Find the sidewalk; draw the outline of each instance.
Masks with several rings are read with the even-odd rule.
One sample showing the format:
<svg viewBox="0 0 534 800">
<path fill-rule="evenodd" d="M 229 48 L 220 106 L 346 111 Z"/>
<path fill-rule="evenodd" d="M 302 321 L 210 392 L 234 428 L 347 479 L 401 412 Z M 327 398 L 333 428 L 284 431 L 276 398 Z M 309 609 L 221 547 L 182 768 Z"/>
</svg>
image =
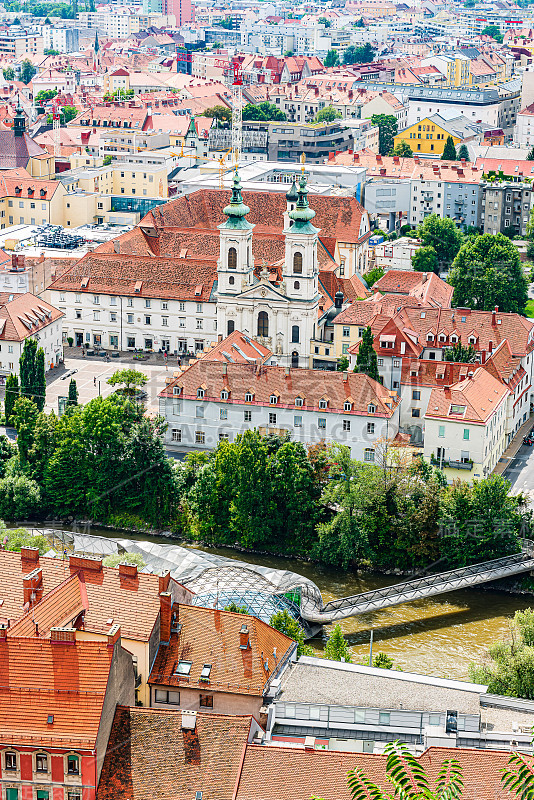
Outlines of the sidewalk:
<svg viewBox="0 0 534 800">
<path fill-rule="evenodd" d="M 522 445 L 524 436 L 528 433 L 533 426 L 534 420 L 534 415 L 527 419 L 525 423 L 520 428 L 511 442 L 503 453 L 492 473 L 496 475 L 502 475 L 507 469 Z"/>
<path fill-rule="evenodd" d="M 154 366 L 164 365 L 166 360 L 161 352 L 152 352 L 145 355 L 144 359 L 136 359 L 134 351 L 124 351 L 106 350 L 107 353 L 110 358 L 110 363 L 121 364 L 126 363 L 136 365 L 136 368 L 142 369 L 143 365 Z M 99 361 L 106 363 L 106 357 L 96 355 L 96 352 L 104 352 L 105 348 L 91 348 L 95 354 L 84 358 L 81 348 L 77 347 L 64 346 L 64 359 L 86 361 Z M 170 355 L 167 360 L 169 366 L 177 367 L 177 356 Z M 190 361 L 188 355 L 184 354 L 180 356 L 182 366 Z"/>
</svg>

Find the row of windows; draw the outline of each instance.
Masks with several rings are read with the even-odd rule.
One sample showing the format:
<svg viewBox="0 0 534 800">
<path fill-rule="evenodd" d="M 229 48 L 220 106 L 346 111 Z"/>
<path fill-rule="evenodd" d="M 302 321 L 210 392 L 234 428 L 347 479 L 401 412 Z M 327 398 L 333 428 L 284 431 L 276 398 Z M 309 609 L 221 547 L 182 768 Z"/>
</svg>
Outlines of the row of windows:
<svg viewBox="0 0 534 800">
<path fill-rule="evenodd" d="M 19 762 L 19 752 L 7 750 L 4 754 L 4 763 L 3 767 L 5 772 L 16 772 L 20 769 Z M 50 763 L 49 754 L 43 752 L 35 754 L 35 772 L 48 773 L 50 770 Z M 68 775 L 80 775 L 80 757 L 76 754 L 69 754 L 67 757 L 66 770 Z"/>
<path fill-rule="evenodd" d="M 180 705 L 180 692 L 155 689 L 155 702 L 176 705 Z M 213 695 L 209 694 L 201 694 L 199 696 L 199 708 L 213 708 Z"/>
<path fill-rule="evenodd" d="M 117 296 L 109 296 L 109 306 L 115 306 L 119 305 Z M 153 300 L 146 298 L 144 298 L 144 308 L 153 308 Z M 204 308 L 204 304 L 200 302 L 196 302 L 196 313 L 203 313 Z M 100 301 L 101 295 L 93 294 L 93 305 L 101 305 Z M 161 311 L 169 310 L 169 301 L 161 301 Z M 134 298 L 128 297 L 126 300 L 126 306 L 132 308 L 134 305 Z M 82 303 L 82 293 L 75 293 L 75 303 Z M 184 312 L 186 311 L 186 303 L 180 300 L 179 305 L 179 311 Z M 66 292 L 60 292 L 60 302 L 66 302 Z"/>
<path fill-rule="evenodd" d="M 244 422 L 252 422 L 252 411 L 249 409 L 244 409 L 243 414 Z M 303 417 L 300 415 L 294 415 L 294 427 L 303 427 Z M 205 418 L 205 410 L 203 406 L 197 406 L 195 416 L 202 419 Z M 228 420 L 228 408 L 223 408 L 219 410 L 219 420 Z M 367 423 L 367 434 L 371 435 L 375 433 L 375 423 Z M 277 413 L 269 413 L 269 424 L 276 424 L 277 420 Z M 326 429 L 326 418 L 318 418 L 318 428 L 322 429 Z M 350 431 L 351 427 L 351 420 L 343 420 L 343 430 Z M 181 406 L 174 405 L 173 412 L 174 415 L 179 415 L 181 411 Z"/>
<path fill-rule="evenodd" d="M 277 405 L 279 402 L 279 394 L 271 394 L 269 400 L 269 405 Z M 326 397 L 319 400 L 319 409 L 327 409 L 329 406 L 329 401 Z M 294 401 L 294 405 L 302 408 L 305 404 L 305 398 L 297 396 Z M 205 390 L 202 386 L 197 389 L 197 399 L 204 399 L 206 396 Z M 230 398 L 230 391 L 223 389 L 220 394 L 221 400 L 226 401 Z M 344 411 L 349 412 L 353 410 L 354 404 L 350 401 L 344 401 Z M 253 402 L 255 395 L 250 391 L 245 394 L 245 402 Z M 368 413 L 376 413 L 376 407 L 374 403 L 369 403 L 367 409 Z M 182 389 L 178 385 L 173 388 L 173 395 L 180 396 Z"/>
</svg>

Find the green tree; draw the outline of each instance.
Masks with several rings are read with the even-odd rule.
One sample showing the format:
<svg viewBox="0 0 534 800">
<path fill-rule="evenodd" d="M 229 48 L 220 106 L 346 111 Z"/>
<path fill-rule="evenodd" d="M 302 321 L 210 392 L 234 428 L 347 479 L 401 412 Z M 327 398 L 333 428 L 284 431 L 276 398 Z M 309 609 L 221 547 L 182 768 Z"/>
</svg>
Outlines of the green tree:
<svg viewBox="0 0 534 800">
<path fill-rule="evenodd" d="M 5 391 L 5 404 L 4 408 L 5 414 L 5 423 L 8 427 L 12 422 L 13 409 L 16 402 L 20 395 L 20 390 L 18 377 L 16 374 L 12 374 L 7 377 Z"/>
<path fill-rule="evenodd" d="M 145 386 L 148 380 L 147 376 L 141 372 L 132 368 L 124 368 L 116 371 L 107 381 L 110 386 L 124 386 L 120 391 L 125 395 L 130 396 L 134 396 L 137 390 Z"/>
<path fill-rule="evenodd" d="M 240 606 L 233 601 L 228 604 L 228 605 L 224 607 L 224 610 L 229 612 L 243 614 L 248 615 L 248 610 L 246 606 Z"/>
<path fill-rule="evenodd" d="M 373 268 L 363 275 L 363 277 L 366 282 L 368 287 L 370 288 L 379 280 L 385 275 L 384 270 L 380 267 L 375 267 Z"/>
<path fill-rule="evenodd" d="M 51 89 L 49 90 L 41 90 L 35 95 L 34 100 L 36 106 L 43 106 L 45 102 L 52 99 L 56 97 L 58 93 L 57 89 Z"/>
<path fill-rule="evenodd" d="M 500 32 L 498 26 L 494 25 L 490 25 L 482 30 L 482 35 L 488 36 L 492 38 L 500 44 L 504 43 L 503 42 L 503 36 Z"/>
<path fill-rule="evenodd" d="M 344 356 L 339 357 L 338 360 L 337 367 L 337 371 L 344 372 L 348 371 L 349 365 L 349 361 L 348 357 L 343 355 Z"/>
<path fill-rule="evenodd" d="M 116 553 L 106 556 L 103 560 L 103 566 L 115 568 L 122 564 L 127 564 L 136 565 L 138 569 L 142 569 L 147 565 L 143 557 L 140 553 L 130 552 L 123 553 Z"/>
<path fill-rule="evenodd" d="M 103 166 L 107 166 L 111 164 L 113 159 L 111 154 L 106 154 L 103 159 Z"/>
<path fill-rule="evenodd" d="M 215 105 L 215 106 L 208 108 L 203 112 L 201 116 L 210 118 L 215 119 L 219 122 L 231 122 L 232 112 L 229 107 L 222 105 Z"/>
<path fill-rule="evenodd" d="M 324 657 L 331 660 L 342 661 L 348 663 L 352 663 L 352 657 L 339 623 L 333 629 L 331 634 L 327 641 L 324 652 Z"/>
<path fill-rule="evenodd" d="M 243 120 L 254 121 L 284 121 L 287 119 L 286 114 L 282 111 L 274 104 L 267 101 L 265 101 L 255 104 L 248 103 L 242 110 L 242 116 Z"/>
<path fill-rule="evenodd" d="M 513 496 L 509 494 L 509 483 L 502 476 L 492 475 L 487 478 L 469 483 L 462 481 L 456 481 L 444 491 L 441 501 L 441 531 L 440 546 L 441 556 L 451 568 L 462 567 L 475 562 L 499 558 L 519 551 L 519 537 L 522 530 L 531 530 L 531 514 L 527 509 L 525 497 L 521 495 Z"/>
<path fill-rule="evenodd" d="M 20 76 L 21 81 L 26 85 L 30 83 L 34 76 L 37 72 L 37 69 L 33 65 L 29 59 L 24 59 L 21 65 Z"/>
<path fill-rule="evenodd" d="M 413 150 L 407 142 L 401 139 L 391 152 L 390 155 L 394 156 L 405 157 L 413 157 Z"/>
<path fill-rule="evenodd" d="M 134 96 L 134 89 L 129 89 L 119 88 L 111 92 L 104 94 L 104 101 L 112 101 L 129 99 Z"/>
<path fill-rule="evenodd" d="M 44 408 L 46 391 L 44 353 L 43 349 L 38 347 L 37 340 L 30 337 L 25 340 L 19 364 L 20 374 L 20 393 L 22 397 L 31 399 L 36 405 L 39 411 Z"/>
<path fill-rule="evenodd" d="M 7 530 L 4 528 L 1 532 L 7 536 L 7 542 L 4 548 L 11 552 L 20 552 L 23 546 L 38 548 L 40 555 L 45 555 L 50 549 L 50 544 L 44 535 L 34 535 L 24 528 L 11 529 Z"/>
<path fill-rule="evenodd" d="M 60 116 L 60 120 L 61 124 L 65 124 L 69 122 L 76 117 L 78 113 L 78 109 L 73 106 L 65 105 L 59 109 Z M 47 117 L 47 124 L 52 124 L 53 118 L 50 113 Z"/>
<path fill-rule="evenodd" d="M 448 135 L 441 158 L 441 160 L 448 160 L 457 161 L 457 155 L 453 137 L 450 135 Z"/>
<path fill-rule="evenodd" d="M 398 124 L 397 119 L 394 115 L 378 114 L 374 114 L 371 118 L 371 124 L 379 127 L 379 153 L 382 155 L 387 155 L 394 147 L 394 138 L 398 131 Z"/>
<path fill-rule="evenodd" d="M 366 45 L 356 47 L 356 46 L 351 45 L 346 48 L 344 52 L 343 59 L 344 64 L 369 63 L 373 61 L 375 55 L 375 51 L 369 43 L 364 44 Z"/>
<path fill-rule="evenodd" d="M 330 49 L 327 54 L 324 60 L 324 66 L 327 68 L 335 67 L 340 63 L 338 51 L 335 49 Z"/>
<path fill-rule="evenodd" d="M 440 270 L 448 269 L 459 251 L 463 241 L 463 237 L 453 221 L 449 218 L 441 218 L 435 214 L 430 214 L 425 219 L 423 223 L 417 228 L 417 234 L 424 247 L 432 246 L 436 253 Z"/>
<path fill-rule="evenodd" d="M 527 156 L 527 160 L 531 161 L 534 160 L 534 145 L 529 152 Z"/>
<path fill-rule="evenodd" d="M 31 518 L 38 514 L 41 510 L 41 499 L 39 486 L 36 482 L 24 475 L 12 475 L 0 479 L 0 515 L 4 518 L 12 521 Z"/>
<path fill-rule="evenodd" d="M 342 114 L 331 106 L 327 106 L 315 115 L 314 122 L 317 123 L 331 122 L 337 119 L 342 117 Z"/>
<path fill-rule="evenodd" d="M 361 18 L 354 23 L 354 27 L 359 28 L 364 28 L 365 26 L 365 24 L 363 18 Z"/>
<path fill-rule="evenodd" d="M 380 652 L 374 656 L 373 661 L 373 666 L 376 668 L 388 669 L 392 669 L 394 664 L 393 660 L 384 652 Z"/>
<path fill-rule="evenodd" d="M 330 28 L 332 24 L 331 20 L 328 20 L 328 19 L 324 17 L 320 17 L 318 20 L 319 25 L 320 24 L 324 24 L 325 26 L 325 28 Z"/>
<path fill-rule="evenodd" d="M 454 287 L 453 304 L 457 306 L 465 306 L 486 311 L 491 310 L 496 306 L 503 312 L 513 312 L 523 314 L 528 298 L 528 286 L 517 248 L 508 238 L 501 234 L 485 234 L 469 239 L 460 249 L 454 261 L 448 281 Z"/>
<path fill-rule="evenodd" d="M 457 157 L 458 160 L 464 160 L 467 162 L 471 161 L 470 160 L 469 153 L 467 146 L 465 144 L 461 144 L 458 150 Z"/>
<path fill-rule="evenodd" d="M 391 793 L 378 786 L 367 777 L 363 768 L 358 767 L 348 772 L 348 785 L 353 800 L 393 800 L 397 798 L 401 800 L 460 800 L 463 788 L 463 776 L 462 769 L 457 759 L 448 759 L 443 762 L 435 780 L 435 789 L 431 789 L 431 780 L 418 760 L 410 751 L 407 746 L 398 742 L 389 742 L 383 751 L 386 756 L 386 777 L 392 789 Z"/>
<path fill-rule="evenodd" d="M 39 414 L 39 410 L 33 400 L 28 397 L 21 396 L 16 402 L 14 406 L 11 419 L 13 424 L 17 431 L 17 445 L 19 458 L 22 469 L 25 469 L 28 465 L 30 451 L 34 443 L 34 438 L 35 428 Z"/>
<path fill-rule="evenodd" d="M 477 359 L 477 353 L 475 349 L 471 344 L 465 347 L 459 342 L 450 348 L 446 348 L 443 352 L 443 360 L 458 363 L 475 363 Z"/>
<path fill-rule="evenodd" d="M 381 383 L 382 381 L 378 371 L 378 364 L 376 351 L 374 349 L 374 337 L 370 326 L 368 326 L 363 333 L 359 349 L 357 354 L 356 365 L 354 371 L 367 374 L 372 379 Z"/>
<path fill-rule="evenodd" d="M 17 453 L 17 449 L 15 444 L 11 442 L 9 438 L 5 435 L 0 435 L 0 477 L 4 477 L 6 465 Z"/>
<path fill-rule="evenodd" d="M 60 51 L 52 48 L 48 48 L 44 50 L 44 54 L 47 55 L 55 56 L 60 55 Z M 49 24 L 51 24 L 50 21 Z M 46 25 L 46 20 L 45 23 Z"/>
<path fill-rule="evenodd" d="M 72 378 L 69 384 L 68 399 L 68 406 L 74 406 L 78 405 L 78 393 L 76 380 Z"/>
<path fill-rule="evenodd" d="M 3 76 L 6 81 L 13 81 L 15 78 L 15 74 L 14 70 L 12 66 L 8 66 L 8 67 L 3 68 Z"/>
<path fill-rule="evenodd" d="M 233 28 L 233 21 L 232 17 L 225 17 L 225 18 L 219 21 L 218 25 L 223 28 L 229 30 Z"/>
<path fill-rule="evenodd" d="M 414 253 L 412 257 L 412 267 L 415 271 L 439 273 L 439 266 L 437 254 L 433 246 L 424 246 L 419 248 Z"/>
<path fill-rule="evenodd" d="M 272 615 L 269 622 L 270 626 L 297 642 L 297 657 L 304 655 L 313 655 L 313 649 L 305 644 L 305 633 L 296 620 L 291 616 L 287 610 L 283 610 Z"/>
</svg>

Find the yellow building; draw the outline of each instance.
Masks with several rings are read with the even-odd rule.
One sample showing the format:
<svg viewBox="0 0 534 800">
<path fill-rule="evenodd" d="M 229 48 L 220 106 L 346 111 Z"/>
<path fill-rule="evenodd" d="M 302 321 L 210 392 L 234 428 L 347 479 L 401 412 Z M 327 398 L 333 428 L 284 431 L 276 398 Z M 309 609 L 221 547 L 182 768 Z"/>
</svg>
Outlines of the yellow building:
<svg viewBox="0 0 534 800">
<path fill-rule="evenodd" d="M 84 167 L 73 169 L 66 173 L 62 173 L 61 180 L 69 191 L 82 190 L 89 193 L 96 193 L 102 195 L 122 195 L 139 198 L 148 197 L 167 198 L 168 192 L 167 169 L 165 165 L 149 165 L 131 164 L 123 162 L 115 162 L 109 165 L 98 167 Z"/>
<path fill-rule="evenodd" d="M 442 155 L 448 136 L 451 135 L 456 146 L 461 143 L 462 139 L 449 130 L 443 125 L 438 124 L 436 117 L 427 117 L 398 133 L 394 139 L 394 147 L 403 142 L 410 146 L 414 154 L 419 153 L 431 155 Z"/>
</svg>

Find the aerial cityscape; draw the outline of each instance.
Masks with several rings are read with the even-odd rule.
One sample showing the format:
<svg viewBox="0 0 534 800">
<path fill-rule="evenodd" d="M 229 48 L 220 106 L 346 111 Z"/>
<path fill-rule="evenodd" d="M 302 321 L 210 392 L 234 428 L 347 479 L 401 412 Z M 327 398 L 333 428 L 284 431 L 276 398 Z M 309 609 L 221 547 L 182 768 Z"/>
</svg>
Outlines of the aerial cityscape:
<svg viewBox="0 0 534 800">
<path fill-rule="evenodd" d="M 413 0 L 311 0 L 298 4 L 282 0 L 7 0 L 0 4 L 0 800 L 533 800 L 534 784 L 534 4 L 529 0 Z"/>
</svg>

